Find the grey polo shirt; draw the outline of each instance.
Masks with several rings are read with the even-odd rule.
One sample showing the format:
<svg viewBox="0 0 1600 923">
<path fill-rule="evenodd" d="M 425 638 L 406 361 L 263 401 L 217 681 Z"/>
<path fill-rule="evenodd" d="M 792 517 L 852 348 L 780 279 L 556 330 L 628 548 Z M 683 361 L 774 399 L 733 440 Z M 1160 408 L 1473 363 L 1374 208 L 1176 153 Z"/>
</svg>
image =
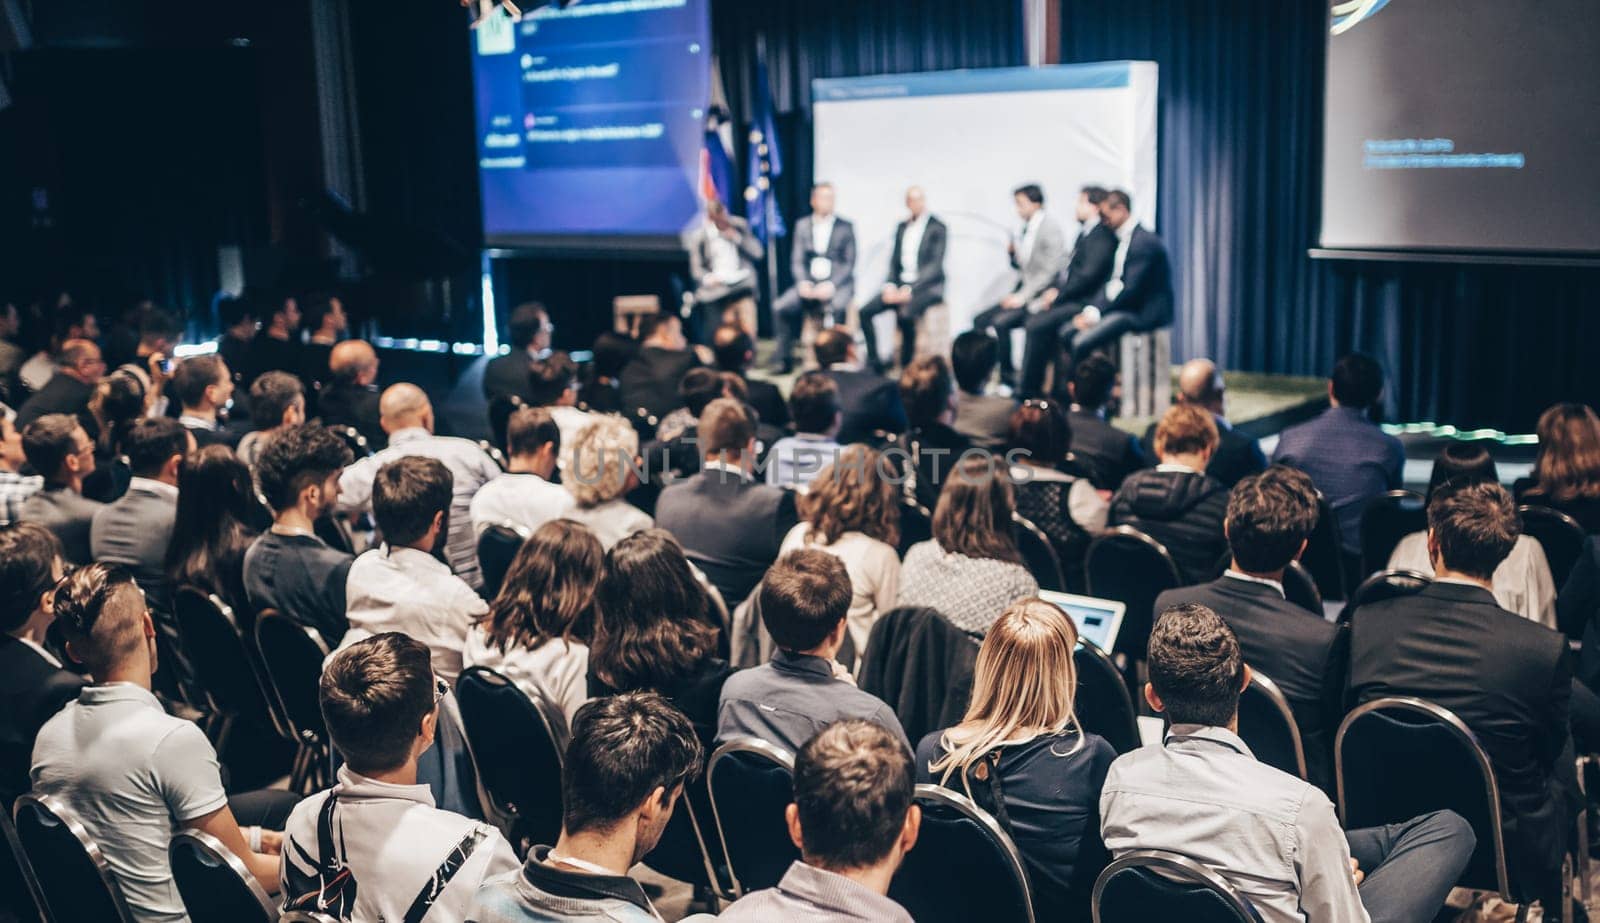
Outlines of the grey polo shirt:
<svg viewBox="0 0 1600 923">
<path fill-rule="evenodd" d="M 910 744 L 895 714 L 885 702 L 855 686 L 841 666 L 836 675 L 833 661 L 779 649 L 766 665 L 733 673 L 724 684 L 719 703 L 717 741 L 722 742 L 738 737 L 756 737 L 795 754 L 812 736 L 831 723 L 846 719 L 863 719 L 873 721 L 892 731 L 910 751 Z"/>
<path fill-rule="evenodd" d="M 902 905 L 842 875 L 794 862 L 777 887 L 754 892 L 735 902 L 716 919 L 722 923 L 742 923 L 746 921 L 784 921 L 788 923 L 850 923 L 856 921 L 879 923 L 911 923 L 912 918 Z"/>
</svg>

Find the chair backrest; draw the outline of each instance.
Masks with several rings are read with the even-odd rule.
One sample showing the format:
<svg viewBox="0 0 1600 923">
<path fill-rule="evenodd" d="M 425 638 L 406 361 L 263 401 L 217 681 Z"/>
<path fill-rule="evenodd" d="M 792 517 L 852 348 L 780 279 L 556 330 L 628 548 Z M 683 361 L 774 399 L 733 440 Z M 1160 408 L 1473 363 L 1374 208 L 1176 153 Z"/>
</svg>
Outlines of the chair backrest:
<svg viewBox="0 0 1600 923">
<path fill-rule="evenodd" d="M 467 744 L 478 774 L 479 783 L 488 800 L 484 810 L 507 827 L 512 843 L 554 843 L 562 823 L 561 772 L 569 733 L 564 714 L 541 693 L 531 695 L 498 672 L 482 667 L 469 667 L 458 676 L 455 692 Z"/>
<path fill-rule="evenodd" d="M 1419 592 L 1432 582 L 1430 578 L 1418 572 L 1405 570 L 1384 570 L 1369 576 L 1350 594 L 1350 598 L 1339 616 L 1339 622 L 1348 622 L 1355 611 L 1362 606 L 1394 598 L 1412 595 Z"/>
<path fill-rule="evenodd" d="M 185 830 L 174 835 L 168 849 L 174 881 L 192 923 L 276 923 L 278 909 L 239 857 L 212 835 L 196 830 Z"/>
<path fill-rule="evenodd" d="M 932 539 L 932 515 L 928 510 L 910 499 L 905 499 L 900 506 L 899 541 L 897 550 L 902 558 L 912 545 Z"/>
<path fill-rule="evenodd" d="M 736 738 L 720 745 L 713 753 L 707 766 L 707 781 L 717 832 L 724 850 L 723 857 L 733 877 L 736 891 L 740 894 L 776 886 L 791 863 L 801 857 L 789 836 L 784 810 L 793 799 L 793 755 L 765 741 L 752 738 Z"/>
<path fill-rule="evenodd" d="M 1115 644 L 1115 651 L 1141 661 L 1144 657 L 1152 624 L 1155 600 L 1160 593 L 1183 585 L 1181 574 L 1170 552 L 1156 540 L 1134 528 L 1125 525 L 1116 527 L 1100 535 L 1090 543 L 1085 560 L 1087 595 L 1126 603 L 1126 617 Z"/>
<path fill-rule="evenodd" d="M 1285 571 L 1282 580 L 1287 601 L 1295 604 L 1320 617 L 1324 615 L 1322 595 L 1312 574 L 1301 561 L 1292 561 Z"/>
<path fill-rule="evenodd" d="M 1335 739 L 1336 784 L 1341 822 L 1346 830 L 1399 822 L 1436 810 L 1451 809 L 1470 824 L 1477 838 L 1477 847 L 1459 883 L 1464 887 L 1498 892 L 1506 901 L 1516 903 L 1508 878 L 1497 781 L 1490 759 L 1471 730 L 1454 713 L 1433 703 L 1414 698 L 1391 697 L 1373 700 L 1354 709 L 1341 723 Z"/>
<path fill-rule="evenodd" d="M 1157 850 L 1141 850 L 1127 853 L 1111 863 L 1101 872 L 1094 886 L 1091 911 L 1093 923 L 1144 923 L 1156 920 L 1181 920 L 1185 923 L 1260 923 L 1260 917 L 1253 907 L 1219 875 L 1184 855 Z"/>
<path fill-rule="evenodd" d="M 1085 731 L 1102 736 L 1120 755 L 1141 747 L 1136 711 L 1124 679 L 1109 655 L 1093 643 L 1083 639 L 1074 653 L 1078 683 L 1075 703 L 1078 720 Z"/>
<path fill-rule="evenodd" d="M 1518 510 L 1523 522 L 1523 533 L 1539 542 L 1548 561 L 1554 585 L 1558 591 L 1563 587 L 1581 555 L 1586 533 L 1582 526 L 1574 519 L 1566 514 L 1548 507 L 1532 505 L 1520 505 Z"/>
<path fill-rule="evenodd" d="M 1286 697 L 1276 683 L 1262 673 L 1252 670 L 1252 679 L 1240 697 L 1237 732 L 1261 762 L 1305 780 L 1308 776 L 1302 740 L 1297 724 Z"/>
<path fill-rule="evenodd" d="M 1025 564 L 1041 589 L 1064 592 L 1067 588 L 1059 556 L 1046 533 L 1034 523 L 1017 513 L 1012 512 L 1013 534 Z"/>
<path fill-rule="evenodd" d="M 1312 575 L 1323 599 L 1340 600 L 1347 598 L 1347 579 L 1336 520 L 1326 499 L 1318 492 L 1318 517 L 1301 560 Z"/>
<path fill-rule="evenodd" d="M 327 430 L 342 440 L 352 452 L 356 459 L 368 457 L 374 454 L 369 442 L 355 427 L 347 425 L 326 426 Z"/>
<path fill-rule="evenodd" d="M 277 726 L 279 719 L 270 704 L 271 699 L 239 628 L 235 612 L 217 596 L 191 586 L 182 586 L 173 595 L 174 614 L 200 683 L 216 711 L 257 721 L 259 726 Z"/>
<path fill-rule="evenodd" d="M 319 687 L 323 663 L 328 654 L 327 648 L 314 630 L 274 610 L 268 609 L 258 613 L 255 630 L 258 650 L 272 688 L 282 709 L 282 713 L 296 737 L 305 743 L 320 746 L 328 740 L 319 701 Z"/>
<path fill-rule="evenodd" d="M 1412 491 L 1394 490 L 1372 497 L 1362 510 L 1360 525 L 1361 558 L 1364 576 L 1386 568 L 1393 550 L 1405 536 L 1427 528 L 1426 500 L 1422 495 Z"/>
<path fill-rule="evenodd" d="M 959 793 L 934 785 L 917 785 L 916 802 L 922 808 L 922 825 L 916 848 L 907 853 L 890 886 L 889 896 L 901 904 L 918 923 L 941 923 L 977 920 L 997 922 L 1034 920 L 1031 891 L 1021 856 L 1012 840 L 993 817 Z"/>
<path fill-rule="evenodd" d="M 17 800 L 14 811 L 16 832 L 45 900 L 50 918 L 56 921 L 114 921 L 132 923 L 133 918 L 104 856 L 78 817 L 57 798 L 47 795 L 24 795 Z"/>
<path fill-rule="evenodd" d="M 509 522 L 487 526 L 479 536 L 477 544 L 477 552 L 486 594 L 491 597 L 497 594 L 516 555 L 530 533 L 526 528 Z"/>
<path fill-rule="evenodd" d="M 16 923 L 40 923 L 44 918 L 45 909 L 44 898 L 11 819 L 5 811 L 0 810 L 0 840 L 3 840 L 4 854 L 0 856 L 0 920 L 10 920 Z"/>
</svg>

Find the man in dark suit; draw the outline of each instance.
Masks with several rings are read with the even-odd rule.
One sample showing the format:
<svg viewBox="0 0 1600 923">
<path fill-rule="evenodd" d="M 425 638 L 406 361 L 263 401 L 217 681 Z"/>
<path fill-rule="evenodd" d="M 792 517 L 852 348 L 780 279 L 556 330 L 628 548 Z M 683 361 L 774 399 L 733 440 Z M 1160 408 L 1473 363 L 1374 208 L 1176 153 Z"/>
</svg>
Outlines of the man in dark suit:
<svg viewBox="0 0 1600 923">
<path fill-rule="evenodd" d="M 1008 244 L 1009 261 L 1020 274 L 1012 290 L 997 304 L 980 312 L 973 318 L 972 329 L 992 332 L 999 342 L 999 359 L 1002 377 L 1010 381 L 1015 373 L 1011 345 L 1011 332 L 1026 323 L 1030 312 L 1047 306 L 1042 296 L 1050 287 L 1065 263 L 1067 242 L 1060 226 L 1044 209 L 1044 193 L 1038 185 L 1028 184 L 1013 190 L 1017 215 L 1025 222 L 1017 237 Z"/>
<path fill-rule="evenodd" d="M 714 360 L 718 370 L 738 375 L 745 383 L 748 402 L 758 413 L 761 423 L 782 430 L 788 427 L 790 420 L 788 405 L 780 389 L 773 383 L 748 377 L 748 371 L 755 359 L 755 344 L 749 333 L 735 323 L 719 326 L 713 336 L 712 345 Z"/>
<path fill-rule="evenodd" d="M 235 442 L 220 425 L 219 416 L 228 405 L 234 390 L 233 376 L 223 360 L 215 355 L 202 355 L 183 360 L 174 371 L 170 387 L 181 408 L 179 421 L 194 437 L 197 445 L 204 446 L 219 444 L 230 445 Z"/>
<path fill-rule="evenodd" d="M 297 374 L 303 370 L 302 345 L 299 339 L 299 331 L 302 318 L 296 297 L 279 292 L 266 295 L 265 303 L 271 306 L 265 318 L 265 324 L 251 341 L 248 364 L 241 381 L 246 388 L 258 376 L 267 371 L 277 370 Z"/>
<path fill-rule="evenodd" d="M 901 334 L 900 365 L 909 365 L 914 354 L 916 324 L 926 310 L 943 299 L 945 277 L 943 264 L 946 247 L 947 233 L 945 224 L 928 212 L 925 194 L 921 188 L 913 186 L 906 193 L 906 204 L 909 215 L 897 225 L 885 283 L 879 293 L 859 309 L 858 318 L 866 346 L 868 364 L 874 371 L 883 372 L 886 367 L 877 345 L 874 319 L 881 313 L 894 311 Z"/>
<path fill-rule="evenodd" d="M 674 534 L 689 557 L 719 590 L 730 612 L 746 599 L 778 555 L 782 540 L 797 521 L 793 493 L 763 483 L 751 474 L 755 458 L 755 417 L 739 400 L 723 398 L 712 401 L 701 415 L 697 430 L 703 455 L 702 470 L 694 476 L 667 486 L 661 493 L 655 508 L 656 525 Z"/>
<path fill-rule="evenodd" d="M 820 368 L 837 384 L 842 423 L 835 440 L 841 445 L 872 440 L 875 431 L 897 435 L 904 432 L 907 426 L 907 419 L 896 382 L 875 373 L 861 369 L 857 360 L 854 343 L 848 332 L 841 328 L 830 328 L 820 332 L 812 348 Z"/>
<path fill-rule="evenodd" d="M 1350 695 L 1356 703 L 1388 696 L 1414 696 L 1447 708 L 1464 721 L 1488 753 L 1499 785 L 1502 817 L 1513 888 L 1542 899 L 1545 907 L 1558 906 L 1562 860 L 1577 805 L 1569 717 L 1573 673 L 1564 636 L 1498 607 L 1491 591 L 1491 574 L 1510 552 L 1521 530 L 1511 495 L 1497 483 L 1488 482 L 1437 491 L 1428 506 L 1428 551 L 1437 578 L 1420 593 L 1362 606 L 1351 618 Z"/>
<path fill-rule="evenodd" d="M 1086 186 L 1081 190 L 1076 206 L 1076 217 L 1081 227 L 1067 263 L 1041 297 L 1046 307 L 1026 320 L 1024 327 L 1026 334 L 1019 390 L 1023 398 L 1038 397 L 1042 392 L 1045 372 L 1058 353 L 1061 327 L 1102 291 L 1111 276 L 1117 245 L 1116 233 L 1100 220 L 1100 210 L 1109 192 L 1100 186 Z"/>
<path fill-rule="evenodd" d="M 1177 402 L 1200 406 L 1212 414 L 1219 431 L 1219 444 L 1206 469 L 1206 474 L 1231 488 L 1245 477 L 1265 470 L 1268 464 L 1256 440 L 1237 432 L 1225 417 L 1225 385 L 1222 375 L 1210 359 L 1193 359 L 1183 365 L 1178 376 Z M 1147 429 L 1142 442 L 1146 457 L 1152 457 L 1155 426 L 1153 422 Z"/>
<path fill-rule="evenodd" d="M 1348 638 L 1335 624 L 1286 600 L 1282 585 L 1284 570 L 1302 554 L 1317 518 L 1317 501 L 1314 487 L 1305 473 L 1279 466 L 1245 478 L 1232 491 L 1224 525 L 1233 561 L 1223 577 L 1208 583 L 1168 591 L 1157 597 L 1154 614 L 1187 603 L 1203 604 L 1221 616 L 1238 638 L 1245 660 L 1254 671 L 1273 680 L 1287 697 L 1302 737 L 1310 780 L 1325 792 L 1333 791 L 1332 739 L 1340 718 L 1348 655 Z"/>
<path fill-rule="evenodd" d="M 183 457 L 197 448 L 193 435 L 175 420 L 163 418 L 137 420 L 129 429 L 122 442 L 133 475 L 127 493 L 97 512 L 91 524 L 90 549 L 94 561 L 122 565 L 131 570 L 157 616 L 170 616 L 170 588 L 165 569 L 165 557 L 174 526 L 178 493 L 178 473 Z"/>
<path fill-rule="evenodd" d="M 325 426 L 352 426 L 366 439 L 373 452 L 387 447 L 387 435 L 381 424 L 380 391 L 377 385 L 379 358 L 371 345 L 361 340 L 347 340 L 335 345 L 329 357 L 330 381 L 320 394 L 317 402 L 320 419 Z"/>
<path fill-rule="evenodd" d="M 639 350 L 623 369 L 620 378 L 620 390 L 625 414 L 631 415 L 640 408 L 659 419 L 683 404 L 677 388 L 685 373 L 701 363 L 685 339 L 680 318 L 674 314 L 659 314 L 642 319 L 640 327 L 641 343 Z"/>
<path fill-rule="evenodd" d="M 70 563 L 81 566 L 91 563 L 90 534 L 92 519 L 104 504 L 82 496 L 84 478 L 95 470 L 94 444 L 75 417 L 65 414 L 50 414 L 37 419 L 23 432 L 23 449 L 29 465 L 45 479 L 44 488 L 23 502 L 20 512 L 21 520 L 40 524 L 53 533 L 61 543 L 64 557 Z"/>
<path fill-rule="evenodd" d="M 784 374 L 792 370 L 792 345 L 800 336 L 803 313 L 828 313 L 833 324 L 842 324 L 848 307 L 853 298 L 856 243 L 852 223 L 835 215 L 835 189 L 827 182 L 813 186 L 810 201 L 812 212 L 797 221 L 792 238 L 791 267 L 794 286 L 778 298 L 773 307 L 777 328 L 777 349 L 775 364 Z"/>
<path fill-rule="evenodd" d="M 951 368 L 958 389 L 954 429 L 973 443 L 991 451 L 1004 451 L 1010 432 L 1010 419 L 1018 404 L 1013 397 L 987 393 L 987 386 L 997 364 L 998 346 L 994 337 L 982 331 L 970 330 L 956 337 L 952 345 Z"/>
<path fill-rule="evenodd" d="M 1116 343 L 1124 333 L 1150 331 L 1172 324 L 1174 312 L 1174 293 L 1170 261 L 1165 244 L 1157 235 L 1139 225 L 1131 216 L 1131 198 L 1124 190 L 1111 190 L 1102 205 L 1102 221 L 1117 234 L 1118 248 L 1114 256 L 1111 276 L 1102 289 L 1083 310 L 1075 314 L 1061 329 L 1062 340 L 1074 363 L 1094 350 Z"/>
<path fill-rule="evenodd" d="M 46 414 L 63 413 L 76 415 L 92 437 L 98 435 L 98 425 L 87 408 L 94 388 L 107 369 L 98 346 L 93 341 L 85 339 L 71 339 L 64 342 L 57 358 L 57 370 L 45 385 L 21 405 L 13 422 L 19 430 L 25 430 L 30 423 Z"/>
<path fill-rule="evenodd" d="M 543 305 L 536 302 L 528 302 L 518 306 L 512 313 L 509 322 L 510 353 L 492 359 L 486 364 L 482 382 L 483 395 L 490 401 L 503 397 L 516 397 L 531 406 L 529 375 L 532 362 L 548 353 L 554 328 Z"/>
<path fill-rule="evenodd" d="M 1115 491 L 1127 476 L 1145 466 L 1145 455 L 1134 436 L 1110 424 L 1106 418 L 1106 408 L 1117 388 L 1117 370 L 1110 360 L 1102 356 L 1090 356 L 1075 365 L 1071 381 L 1065 386 L 1071 402 L 1068 416 L 1071 429 L 1071 458 L 1098 489 Z"/>
</svg>

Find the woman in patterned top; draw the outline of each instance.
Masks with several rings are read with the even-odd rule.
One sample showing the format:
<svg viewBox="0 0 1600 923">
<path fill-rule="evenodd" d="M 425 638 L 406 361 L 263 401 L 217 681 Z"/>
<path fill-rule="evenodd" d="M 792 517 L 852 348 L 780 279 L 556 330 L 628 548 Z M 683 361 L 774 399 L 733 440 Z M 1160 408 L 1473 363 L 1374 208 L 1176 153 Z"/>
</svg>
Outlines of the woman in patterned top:
<svg viewBox="0 0 1600 923">
<path fill-rule="evenodd" d="M 1058 402 L 1034 399 L 1026 401 L 1012 413 L 1008 427 L 1011 470 L 1018 513 L 1045 531 L 1061 562 L 1069 590 L 1083 592 L 1084 582 L 1082 562 L 1091 537 L 1105 528 L 1109 504 L 1086 477 L 1078 477 L 1061 469 L 1067 458 L 1072 432 L 1064 409 Z"/>
</svg>

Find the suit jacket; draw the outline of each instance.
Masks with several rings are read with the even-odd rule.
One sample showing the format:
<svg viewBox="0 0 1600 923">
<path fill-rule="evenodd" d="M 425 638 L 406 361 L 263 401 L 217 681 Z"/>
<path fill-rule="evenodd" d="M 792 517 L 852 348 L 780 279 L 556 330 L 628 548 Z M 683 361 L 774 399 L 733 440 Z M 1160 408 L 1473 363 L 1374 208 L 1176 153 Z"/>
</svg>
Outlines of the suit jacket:
<svg viewBox="0 0 1600 923">
<path fill-rule="evenodd" d="M 1065 235 L 1060 226 L 1047 213 L 1043 213 L 1026 264 L 1019 264 L 1014 253 L 1011 262 L 1021 273 L 1019 280 L 1013 291 L 1023 296 L 1024 300 L 1030 302 L 1054 282 L 1066 259 L 1067 253 L 1067 243 Z"/>
<path fill-rule="evenodd" d="M 814 257 L 825 257 L 831 261 L 829 280 L 835 285 L 835 294 L 831 304 L 834 310 L 844 310 L 853 299 L 854 269 L 856 258 L 856 240 L 851 222 L 835 215 L 833 227 L 825 252 L 818 252 L 813 248 L 812 233 L 813 216 L 808 214 L 797 221 L 792 236 L 791 269 L 795 282 L 811 279 L 810 262 Z"/>
<path fill-rule="evenodd" d="M 971 696 L 979 643 L 934 610 L 926 608 L 898 608 L 882 615 L 872 628 L 860 668 L 859 687 L 889 704 L 909 737 L 918 739 L 930 732 L 961 723 Z"/>
<path fill-rule="evenodd" d="M 1115 254 L 1118 242 L 1115 233 L 1105 224 L 1097 222 L 1094 226 L 1079 235 L 1066 265 L 1057 275 L 1050 285 L 1059 291 L 1054 304 L 1059 305 L 1075 304 L 1082 305 L 1089 303 L 1103 289 L 1113 270 Z"/>
<path fill-rule="evenodd" d="M 81 677 L 51 664 L 26 644 L 8 635 L 0 635 L 0 804 L 8 808 L 17 796 L 28 791 L 31 785 L 29 775 L 34 740 L 40 727 L 67 703 L 75 699 L 85 682 Z"/>
<path fill-rule="evenodd" d="M 929 215 L 917 253 L 916 279 L 911 285 L 913 296 L 942 291 L 945 279 L 943 264 L 947 240 L 947 227 L 937 217 Z M 900 282 L 903 239 L 908 225 L 908 221 L 901 221 L 897 226 L 886 279 L 896 284 Z"/>
<path fill-rule="evenodd" d="M 689 260 L 689 274 L 696 287 L 696 299 L 702 302 L 725 298 L 732 291 L 725 281 L 710 276 L 711 264 L 710 246 L 706 236 L 706 226 L 703 222 L 683 234 L 683 241 Z M 752 232 L 746 219 L 729 215 L 730 226 L 737 232 L 737 239 L 733 242 L 741 258 L 741 266 L 748 272 L 751 287 L 757 284 L 755 264 L 765 256 L 764 244 Z"/>
<path fill-rule="evenodd" d="M 1209 583 L 1166 591 L 1155 600 L 1154 616 L 1177 604 L 1198 603 L 1213 609 L 1227 623 L 1237 637 L 1245 662 L 1278 685 L 1288 700 L 1301 733 L 1310 780 L 1325 792 L 1333 792 L 1333 739 L 1342 716 L 1343 693 L 1348 665 L 1348 636 L 1344 629 L 1290 602 L 1270 586 L 1226 576 Z"/>
<path fill-rule="evenodd" d="M 99 427 L 88 409 L 89 400 L 93 392 L 93 386 L 80 381 L 58 370 L 41 389 L 26 400 L 18 409 L 14 423 L 19 432 L 41 416 L 49 414 L 63 413 L 77 416 L 91 438 L 98 437 Z"/>
<path fill-rule="evenodd" d="M 513 349 L 510 353 L 491 359 L 485 366 L 482 383 L 482 389 L 485 399 L 492 400 L 499 397 L 517 396 L 527 403 L 531 403 L 530 375 L 532 359 L 525 349 Z"/>
<path fill-rule="evenodd" d="M 898 434 L 905 430 L 908 423 L 896 382 L 871 372 L 834 367 L 826 372 L 836 382 L 842 419 L 840 431 L 835 438 L 840 445 L 869 441 L 874 431 Z"/>
<path fill-rule="evenodd" d="M 1397 438 L 1384 432 L 1361 411 L 1346 407 L 1330 407 L 1315 418 L 1282 431 L 1271 460 L 1305 471 L 1328 502 L 1339 527 L 1342 548 L 1348 553 L 1360 553 L 1360 518 L 1368 501 L 1380 493 L 1401 487 L 1406 450 Z"/>
<path fill-rule="evenodd" d="M 1095 412 L 1074 407 L 1068 414 L 1071 436 L 1071 452 L 1074 460 L 1085 469 L 1096 488 L 1115 491 L 1126 477 L 1145 466 L 1145 456 L 1136 438 L 1112 425 Z"/>
<path fill-rule="evenodd" d="M 1238 432 L 1223 418 L 1215 417 L 1219 433 L 1219 443 L 1206 469 L 1206 474 L 1230 488 L 1247 476 L 1261 472 L 1267 467 L 1267 461 L 1256 440 L 1250 438 Z M 1141 443 L 1146 459 L 1153 465 L 1155 457 L 1154 440 L 1156 424 L 1152 423 L 1147 429 Z"/>
<path fill-rule="evenodd" d="M 620 389 L 626 415 L 642 407 L 659 418 L 683 405 L 678 390 L 679 383 L 686 372 L 700 364 L 693 350 L 670 350 L 645 345 L 624 367 L 620 376 Z"/>
<path fill-rule="evenodd" d="M 994 395 L 972 394 L 958 390 L 958 405 L 954 429 L 980 447 L 991 450 L 1003 450 L 1009 438 L 1009 419 L 1018 406 L 1016 399 Z"/>
<path fill-rule="evenodd" d="M 330 426 L 336 425 L 353 427 L 366 438 L 373 452 L 379 451 L 387 446 L 387 435 L 382 428 L 379 409 L 380 393 L 375 386 L 364 386 L 333 384 L 323 390 L 318 398 L 318 408 L 322 422 Z"/>
<path fill-rule="evenodd" d="M 713 468 L 663 488 L 655 508 L 656 525 L 674 534 L 687 554 L 721 593 L 730 612 L 745 600 L 778 556 L 782 540 L 797 520 L 793 493 Z"/>
<path fill-rule="evenodd" d="M 1174 314 L 1174 291 L 1170 261 L 1166 246 L 1159 236 L 1141 226 L 1133 230 L 1124 261 L 1122 277 L 1123 287 L 1115 298 L 1108 298 L 1103 290 L 1097 303 L 1104 315 L 1114 312 L 1130 314 L 1134 317 L 1137 330 L 1148 331 L 1171 325 Z"/>
<path fill-rule="evenodd" d="M 21 519 L 38 523 L 53 532 L 62 543 L 64 557 L 75 565 L 86 565 L 93 561 L 90 539 L 91 524 L 96 513 L 105 506 L 68 488 L 48 485 L 24 501 L 21 510 Z"/>
<path fill-rule="evenodd" d="M 756 410 L 762 424 L 767 424 L 782 430 L 787 428 L 790 422 L 790 415 L 787 403 L 780 389 L 770 382 L 750 379 L 741 374 L 747 387 L 748 404 Z"/>
<path fill-rule="evenodd" d="M 1592 689 L 1600 687 L 1600 543 L 1593 535 L 1585 540 L 1581 553 L 1564 586 L 1560 588 L 1557 604 L 1557 624 L 1568 637 L 1582 637 L 1577 676 Z"/>
<path fill-rule="evenodd" d="M 90 543 L 92 557 L 95 561 L 120 564 L 129 568 L 146 596 L 152 609 L 170 614 L 170 588 L 164 565 L 174 526 L 177 499 L 152 488 L 141 479 L 134 481 L 122 497 L 98 510 L 92 521 Z"/>
<path fill-rule="evenodd" d="M 1386 696 L 1416 696 L 1451 710 L 1467 724 L 1490 755 L 1501 794 L 1502 815 L 1513 880 L 1531 889 L 1559 869 L 1570 817 L 1565 798 L 1573 767 L 1570 751 L 1569 713 L 1572 673 L 1564 636 L 1500 608 L 1488 590 L 1463 584 L 1435 582 L 1416 594 L 1362 606 L 1351 617 L 1350 697 L 1358 703 Z"/>
</svg>

